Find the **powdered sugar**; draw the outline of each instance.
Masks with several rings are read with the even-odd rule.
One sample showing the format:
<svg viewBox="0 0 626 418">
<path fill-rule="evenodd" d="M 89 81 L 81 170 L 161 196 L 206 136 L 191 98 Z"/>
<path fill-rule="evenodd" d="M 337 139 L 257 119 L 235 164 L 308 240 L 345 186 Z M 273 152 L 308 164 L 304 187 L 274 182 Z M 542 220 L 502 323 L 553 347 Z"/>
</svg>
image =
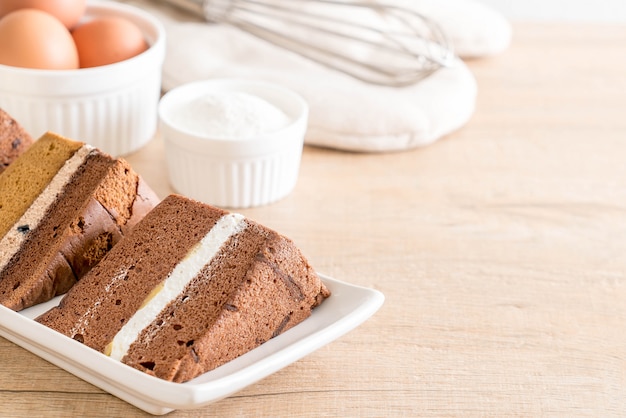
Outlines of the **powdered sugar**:
<svg viewBox="0 0 626 418">
<path fill-rule="evenodd" d="M 214 92 L 197 98 L 173 111 L 171 117 L 174 123 L 197 135 L 226 139 L 244 139 L 254 137 L 263 134 L 277 131 L 287 126 L 290 121 L 287 115 L 280 109 L 262 98 L 243 92 Z"/>
</svg>

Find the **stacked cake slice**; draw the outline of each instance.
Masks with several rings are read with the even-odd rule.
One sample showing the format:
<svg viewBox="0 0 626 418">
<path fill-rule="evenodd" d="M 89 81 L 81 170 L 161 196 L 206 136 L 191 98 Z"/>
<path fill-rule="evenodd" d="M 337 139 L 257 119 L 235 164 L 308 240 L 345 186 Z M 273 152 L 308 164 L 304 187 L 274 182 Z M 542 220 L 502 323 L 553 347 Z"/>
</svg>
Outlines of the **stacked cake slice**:
<svg viewBox="0 0 626 418">
<path fill-rule="evenodd" d="M 119 239 L 158 202 L 157 197 L 124 160 L 113 158 L 88 145 L 51 134 L 46 134 L 32 145 L 0 175 L 0 303 L 14 310 L 19 310 L 48 300 L 57 295 L 65 292 L 106 254 Z"/>
<path fill-rule="evenodd" d="M 6 112 L 2 109 L 0 109 L 0 173 L 1 173 L 33 143 L 33 139 L 19 123 L 15 120 Z"/>
<path fill-rule="evenodd" d="M 145 217 L 123 241 L 112 249 L 109 254 L 71 289 L 58 306 L 36 319 L 41 323 L 131 366 L 166 380 L 183 382 L 234 359 L 304 320 L 330 293 L 292 241 L 269 229 L 243 217 L 172 194 Z"/>
</svg>

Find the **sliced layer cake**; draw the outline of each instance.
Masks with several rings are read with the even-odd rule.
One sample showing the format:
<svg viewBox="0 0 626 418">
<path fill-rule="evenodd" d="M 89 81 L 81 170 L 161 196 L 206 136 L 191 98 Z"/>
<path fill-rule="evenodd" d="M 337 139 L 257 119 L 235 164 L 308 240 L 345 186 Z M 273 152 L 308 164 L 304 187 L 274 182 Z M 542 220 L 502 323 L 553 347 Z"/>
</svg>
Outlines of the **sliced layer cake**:
<svg viewBox="0 0 626 418">
<path fill-rule="evenodd" d="M 11 117 L 8 113 L 1 109 L 0 110 L 0 174 L 20 155 L 33 143 L 33 139 L 19 123 Z"/>
<path fill-rule="evenodd" d="M 19 310 L 48 300 L 57 295 L 65 292 L 106 254 L 158 201 L 157 197 L 124 160 L 113 158 L 88 145 L 52 134 L 47 134 L 38 140 L 0 175 L 0 303 L 14 310 Z"/>
<path fill-rule="evenodd" d="M 95 267 L 70 290 L 57 307 L 52 309 L 37 319 L 41 323 L 133 367 L 166 380 L 183 382 L 236 358 L 304 320 L 330 293 L 304 257 L 291 240 L 238 214 L 234 214 L 172 194 L 152 211 Z"/>
</svg>

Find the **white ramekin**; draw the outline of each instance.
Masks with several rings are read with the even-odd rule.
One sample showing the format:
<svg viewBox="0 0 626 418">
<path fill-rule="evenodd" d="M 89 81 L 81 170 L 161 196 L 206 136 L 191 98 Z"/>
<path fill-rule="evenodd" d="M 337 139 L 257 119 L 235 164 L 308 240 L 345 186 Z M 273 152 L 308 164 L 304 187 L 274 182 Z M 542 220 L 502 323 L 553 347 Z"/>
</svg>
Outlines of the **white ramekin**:
<svg viewBox="0 0 626 418">
<path fill-rule="evenodd" d="M 113 2 L 101 2 L 89 1 L 84 20 L 99 16 L 121 16 L 131 20 L 143 31 L 150 48 L 140 55 L 118 63 L 97 67 L 74 70 L 49 70 L 29 69 L 0 65 L 0 106 L 22 125 L 36 139 L 47 131 L 52 131 L 73 139 L 83 141 L 115 156 L 127 154 L 141 147 L 154 136 L 157 126 L 157 107 L 160 95 L 161 74 L 165 51 L 165 30 L 157 19 L 139 8 Z"/>
<path fill-rule="evenodd" d="M 294 189 L 298 176 L 304 139 L 308 118 L 308 105 L 301 97 L 292 91 L 274 84 L 247 80 L 225 79 L 215 79 L 189 83 L 169 91 L 161 100 L 159 106 L 160 130 L 165 143 L 166 160 L 171 184 L 176 191 L 189 197 L 218 206 L 232 208 L 243 208 L 269 204 L 285 197 Z M 260 97 L 282 110 L 290 120 L 289 125 L 278 131 L 244 139 L 233 139 L 213 138 L 195 133 L 186 127 L 177 125 L 170 116 L 176 108 L 209 93 L 226 91 L 241 92 Z"/>
</svg>

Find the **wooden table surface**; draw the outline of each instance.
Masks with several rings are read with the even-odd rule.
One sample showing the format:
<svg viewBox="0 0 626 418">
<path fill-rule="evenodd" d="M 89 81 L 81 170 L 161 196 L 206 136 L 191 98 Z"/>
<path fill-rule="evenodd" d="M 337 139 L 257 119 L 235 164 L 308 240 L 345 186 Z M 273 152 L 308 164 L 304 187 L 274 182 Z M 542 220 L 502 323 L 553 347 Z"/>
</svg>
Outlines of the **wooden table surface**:
<svg viewBox="0 0 626 418">
<path fill-rule="evenodd" d="M 626 39 L 625 26 L 516 23 L 512 47 L 502 56 L 468 62 L 480 85 L 476 112 L 468 126 L 426 148 L 390 154 L 359 154 L 307 147 L 304 152 L 300 178 L 295 190 L 285 201 L 241 212 L 293 238 L 319 271 L 336 278 L 382 291 L 387 299 L 379 312 L 359 328 L 290 366 L 232 396 L 200 410 L 171 412 L 170 417 L 281 416 L 624 416 L 626 412 Z M 0 338 L 0 416 L 127 417 L 147 414 Z M 128 159 L 162 197 L 169 193 L 159 138 Z"/>
</svg>

